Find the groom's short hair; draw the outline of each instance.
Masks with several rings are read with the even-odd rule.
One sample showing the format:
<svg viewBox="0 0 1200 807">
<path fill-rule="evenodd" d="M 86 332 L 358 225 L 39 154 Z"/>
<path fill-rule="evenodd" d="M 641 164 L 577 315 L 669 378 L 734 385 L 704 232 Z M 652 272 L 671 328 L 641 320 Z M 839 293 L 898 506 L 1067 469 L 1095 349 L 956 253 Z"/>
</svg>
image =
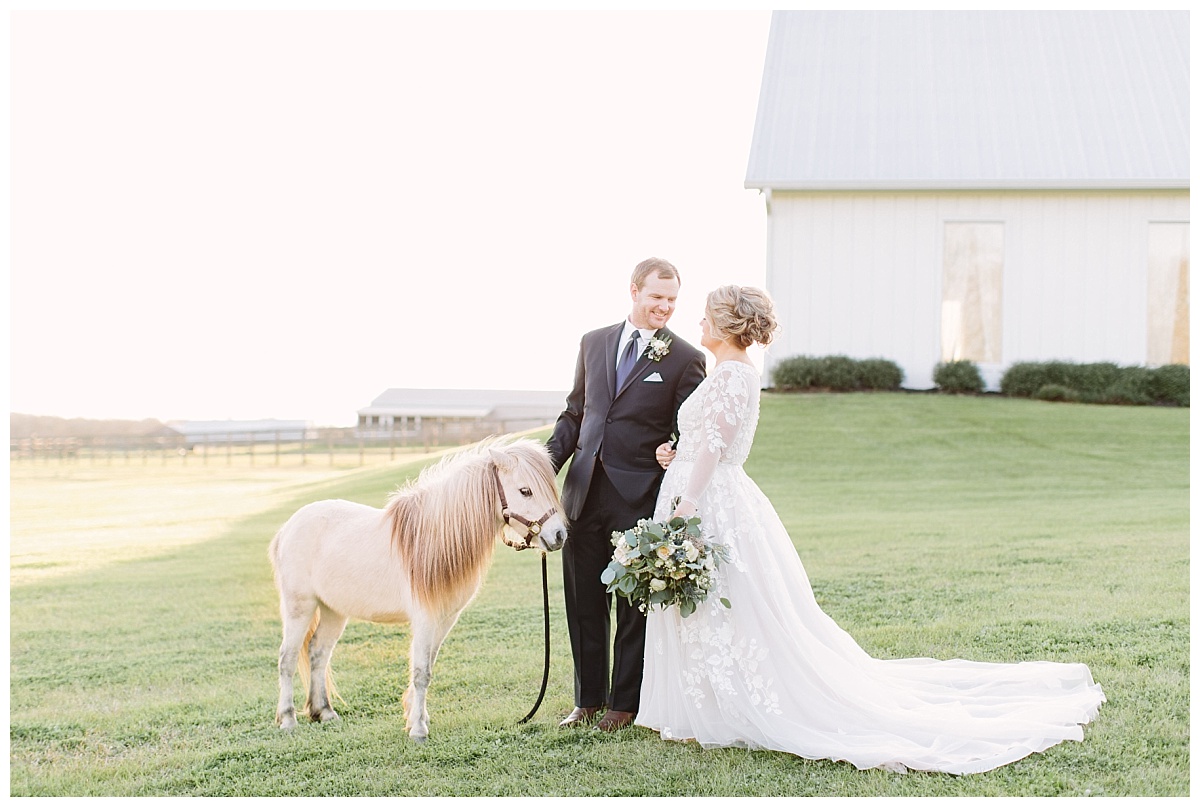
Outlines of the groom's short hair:
<svg viewBox="0 0 1200 807">
<path fill-rule="evenodd" d="M 641 289 L 646 279 L 654 272 L 659 278 L 672 279 L 681 282 L 678 270 L 669 262 L 661 258 L 651 257 L 641 262 L 635 267 L 631 279 L 633 285 Z"/>
</svg>

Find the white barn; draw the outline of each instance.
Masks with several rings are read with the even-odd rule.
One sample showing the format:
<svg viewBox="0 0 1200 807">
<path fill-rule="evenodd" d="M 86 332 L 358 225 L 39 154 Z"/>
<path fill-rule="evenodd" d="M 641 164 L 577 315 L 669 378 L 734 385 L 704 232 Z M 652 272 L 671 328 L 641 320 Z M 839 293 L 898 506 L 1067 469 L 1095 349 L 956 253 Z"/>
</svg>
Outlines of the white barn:
<svg viewBox="0 0 1200 807">
<path fill-rule="evenodd" d="M 774 12 L 745 187 L 763 191 L 768 217 L 766 285 L 778 304 L 783 329 L 767 363 L 800 354 L 890 358 L 902 367 L 907 389 L 929 388 L 939 360 L 975 360 L 992 389 L 1012 362 L 1053 360 L 1147 364 L 1188 363 L 1189 147 L 1189 16 L 1187 12 Z"/>
<path fill-rule="evenodd" d="M 536 428 L 554 423 L 565 406 L 567 392 L 518 390 L 465 390 L 392 388 L 384 391 L 367 406 L 358 410 L 356 433 L 362 436 L 379 438 L 392 434 L 404 436 L 434 436 L 438 438 L 456 438 L 464 441 L 477 440 L 491 434 L 503 434 Z"/>
<path fill-rule="evenodd" d="M 310 436 L 312 428 L 308 421 L 271 419 L 255 420 L 230 420 L 209 421 L 170 421 L 167 426 L 182 435 L 188 444 L 219 443 L 219 444 L 268 441 L 272 440 L 289 442 L 303 440 Z"/>
</svg>

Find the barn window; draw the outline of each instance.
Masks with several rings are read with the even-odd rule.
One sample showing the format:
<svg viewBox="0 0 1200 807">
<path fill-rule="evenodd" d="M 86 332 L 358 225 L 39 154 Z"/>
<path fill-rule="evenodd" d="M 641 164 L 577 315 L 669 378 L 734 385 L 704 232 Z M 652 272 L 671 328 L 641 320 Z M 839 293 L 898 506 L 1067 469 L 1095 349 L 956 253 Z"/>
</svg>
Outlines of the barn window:
<svg viewBox="0 0 1200 807">
<path fill-rule="evenodd" d="M 981 363 L 1001 363 L 1001 314 L 1003 258 L 1003 224 L 992 222 L 947 222 L 944 226 L 944 242 L 942 288 L 941 356 L 943 361 L 968 360 Z"/>
<path fill-rule="evenodd" d="M 1149 224 L 1148 288 L 1147 293 L 1147 364 L 1154 366 L 1169 364 L 1189 364 L 1189 223 L 1162 222 Z"/>
</svg>

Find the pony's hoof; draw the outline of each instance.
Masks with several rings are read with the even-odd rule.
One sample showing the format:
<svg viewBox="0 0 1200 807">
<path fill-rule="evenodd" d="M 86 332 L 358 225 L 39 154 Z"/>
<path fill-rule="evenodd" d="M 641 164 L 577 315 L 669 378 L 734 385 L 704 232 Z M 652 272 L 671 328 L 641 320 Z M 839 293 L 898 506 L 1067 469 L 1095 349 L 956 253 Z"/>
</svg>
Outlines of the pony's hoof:
<svg viewBox="0 0 1200 807">
<path fill-rule="evenodd" d="M 331 708 L 326 708 L 317 713 L 313 718 L 313 722 L 322 723 L 327 723 L 340 720 L 340 716 Z"/>
<path fill-rule="evenodd" d="M 297 727 L 297 722 L 294 714 L 277 715 L 276 722 L 280 729 L 286 731 L 291 731 Z"/>
<path fill-rule="evenodd" d="M 422 736 L 414 735 L 410 735 L 413 742 L 419 745 L 423 745 L 427 740 L 427 735 L 420 735 Z"/>
</svg>

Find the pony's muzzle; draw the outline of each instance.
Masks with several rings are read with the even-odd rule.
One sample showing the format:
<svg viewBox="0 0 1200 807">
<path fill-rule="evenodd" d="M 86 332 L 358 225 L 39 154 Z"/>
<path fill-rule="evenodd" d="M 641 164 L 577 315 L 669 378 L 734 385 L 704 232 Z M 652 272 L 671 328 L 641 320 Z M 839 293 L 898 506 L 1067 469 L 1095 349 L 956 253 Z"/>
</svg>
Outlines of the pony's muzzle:
<svg viewBox="0 0 1200 807">
<path fill-rule="evenodd" d="M 545 525 L 538 524 L 536 530 L 523 530 L 519 531 L 506 523 L 502 529 L 501 536 L 504 543 L 508 546 L 518 551 L 534 548 L 547 552 L 556 551 L 562 548 L 567 536 L 566 527 L 560 524 L 556 525 L 552 523 Z"/>
<path fill-rule="evenodd" d="M 506 509 L 502 513 L 504 519 L 501 534 L 503 542 L 518 551 L 537 547 L 545 552 L 560 550 L 567 537 L 566 523 L 555 507 L 538 519 L 531 521 Z"/>
<path fill-rule="evenodd" d="M 547 527 L 542 530 L 538 537 L 539 542 L 542 544 L 544 550 L 550 552 L 560 550 L 563 546 L 567 538 L 567 531 L 564 526 L 559 526 L 553 529 Z"/>
<path fill-rule="evenodd" d="M 529 546 L 537 546 L 545 552 L 559 551 L 565 543 L 568 535 L 566 524 L 561 515 L 554 513 L 545 522 L 539 523 L 537 531 L 532 531 L 528 538 Z"/>
</svg>

